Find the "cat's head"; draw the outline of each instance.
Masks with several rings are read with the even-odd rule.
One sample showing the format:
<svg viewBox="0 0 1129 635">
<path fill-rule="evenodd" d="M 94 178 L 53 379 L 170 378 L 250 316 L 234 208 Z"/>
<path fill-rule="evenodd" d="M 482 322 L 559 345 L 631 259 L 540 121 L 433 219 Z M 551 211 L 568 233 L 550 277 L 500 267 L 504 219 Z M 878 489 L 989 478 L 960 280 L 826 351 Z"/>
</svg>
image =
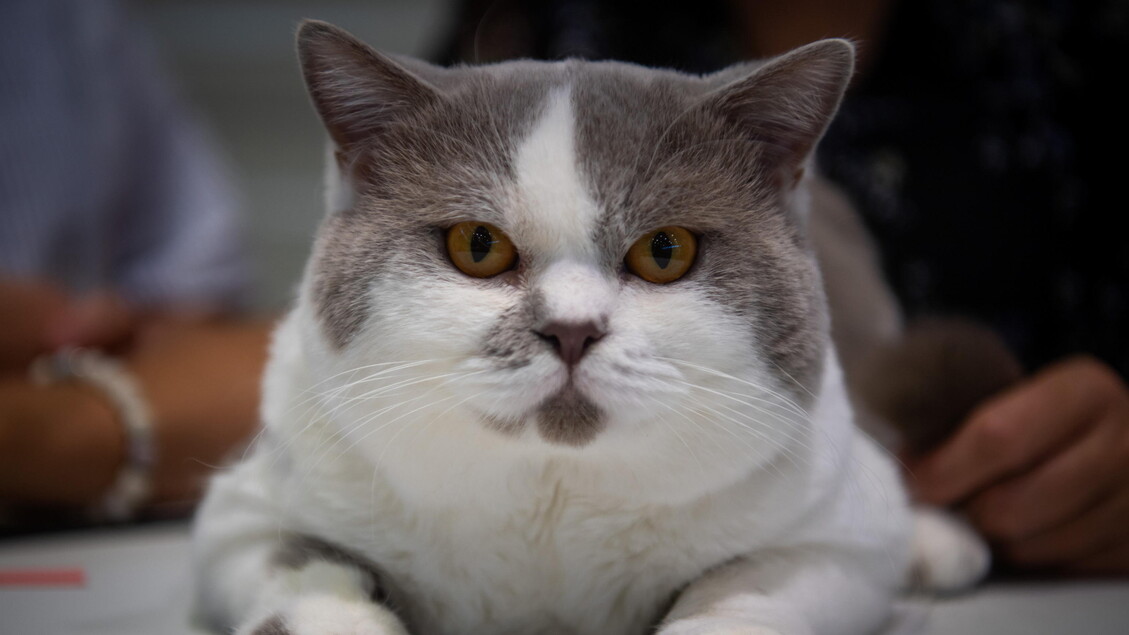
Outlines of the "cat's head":
<svg viewBox="0 0 1129 635">
<path fill-rule="evenodd" d="M 842 40 L 821 41 L 764 63 L 743 65 L 702 77 L 611 62 L 526 62 L 447 69 L 381 55 L 334 26 L 309 21 L 299 32 L 299 54 L 312 99 L 333 140 L 337 187 L 308 269 L 302 298 L 309 310 L 308 340 L 327 377 L 374 378 L 347 393 L 386 408 L 369 420 L 374 428 L 396 419 L 427 425 L 439 420 L 480 427 L 499 437 L 563 451 L 647 442 L 692 445 L 702 433 L 723 444 L 728 434 L 769 447 L 785 442 L 773 429 L 801 425 L 799 413 L 816 391 L 828 343 L 821 281 L 804 232 L 803 169 L 836 108 L 852 71 L 853 48 Z"/>
</svg>

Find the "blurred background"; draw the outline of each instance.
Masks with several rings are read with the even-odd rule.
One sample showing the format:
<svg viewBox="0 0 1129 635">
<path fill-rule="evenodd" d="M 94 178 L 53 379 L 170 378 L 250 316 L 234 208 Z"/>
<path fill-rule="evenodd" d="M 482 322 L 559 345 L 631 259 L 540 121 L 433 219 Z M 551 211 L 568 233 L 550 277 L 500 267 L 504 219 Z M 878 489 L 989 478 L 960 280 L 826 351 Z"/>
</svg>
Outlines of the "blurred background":
<svg viewBox="0 0 1129 635">
<path fill-rule="evenodd" d="M 167 71 L 174 77 L 183 96 L 210 129 L 217 146 L 223 151 L 241 196 L 255 277 L 253 307 L 266 310 L 284 307 L 290 299 L 309 250 L 314 229 L 322 215 L 322 180 L 325 134 L 306 96 L 294 50 L 294 32 L 302 18 L 320 19 L 340 25 L 382 51 L 427 57 L 433 55 L 451 22 L 454 0 L 342 0 L 327 2 L 272 0 L 143 0 L 126 5 L 148 31 Z"/>
<path fill-rule="evenodd" d="M 79 507 L 80 523 L 123 508 L 128 514 L 186 510 L 198 497 L 203 478 L 256 429 L 259 383 L 271 321 L 290 302 L 322 213 L 325 135 L 305 93 L 292 42 L 300 20 L 313 17 L 339 25 L 380 50 L 448 63 L 521 57 L 615 59 L 699 73 L 778 53 L 825 36 L 850 36 L 860 45 L 859 74 L 820 146 L 819 166 L 847 193 L 876 240 L 885 274 L 908 316 L 954 315 L 972 318 L 998 335 L 1027 372 L 1060 367 L 1065 386 L 1105 386 L 1098 403 L 1128 405 L 1129 250 L 1116 218 L 1123 207 L 1124 99 L 1119 91 L 1129 36 L 1129 0 L 739 0 L 656 2 L 649 0 L 122 0 L 128 19 L 114 0 L 4 0 L 0 10 L 0 345 L 0 530 L 6 503 Z M 45 377 L 30 373 L 76 346 L 91 364 L 124 363 L 151 409 L 152 436 L 136 420 L 126 427 L 120 400 L 60 363 Z M 1088 476 L 1121 495 L 1101 530 L 1119 545 L 1121 570 L 1129 570 L 1125 533 L 1129 480 L 1123 458 L 1116 470 L 1087 459 Z M 167 74 L 225 158 L 221 176 L 197 130 L 165 88 Z M 136 470 L 151 477 L 153 489 L 126 498 L 117 485 Z M 245 244 L 234 238 L 226 180 L 236 186 Z M 1044 431 L 1077 422 L 1057 411 L 1042 423 Z M 1079 352 L 1093 356 L 1078 365 L 1050 366 Z M 1125 428 L 1129 407 L 1102 422 Z M 153 72 L 149 51 L 154 48 L 166 73 Z"/>
</svg>

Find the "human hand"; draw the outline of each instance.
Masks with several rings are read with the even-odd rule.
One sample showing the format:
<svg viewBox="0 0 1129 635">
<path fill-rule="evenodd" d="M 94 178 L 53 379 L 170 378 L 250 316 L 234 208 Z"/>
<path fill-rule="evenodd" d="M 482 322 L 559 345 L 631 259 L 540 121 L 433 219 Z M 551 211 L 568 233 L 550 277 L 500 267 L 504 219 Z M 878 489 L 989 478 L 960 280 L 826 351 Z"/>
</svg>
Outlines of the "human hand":
<svg viewBox="0 0 1129 635">
<path fill-rule="evenodd" d="M 125 436 L 112 405 L 98 389 L 82 382 L 66 382 L 44 386 L 34 384 L 23 378 L 0 380 L 0 501 L 53 505 L 75 506 L 93 503 L 109 489 L 125 456 Z"/>
<path fill-rule="evenodd" d="M 158 464 L 153 468 L 153 502 L 193 501 L 199 493 L 209 468 L 222 462 L 229 451 L 247 437 L 256 422 L 259 378 L 265 357 L 268 324 L 203 319 L 199 313 L 144 315 L 111 290 L 71 298 L 63 289 L 47 281 L 24 279 L 0 279 L 0 500 L 53 506 L 90 506 L 109 491 L 126 456 L 126 438 L 116 407 L 99 389 L 78 380 L 40 386 L 28 380 L 28 367 L 36 357 L 67 346 L 99 348 L 119 357 L 134 374 L 153 417 Z"/>
<path fill-rule="evenodd" d="M 80 297 L 71 297 L 58 285 L 46 280 L 7 278 L 0 280 L 0 373 L 23 373 L 36 357 L 67 346 L 76 346 L 104 349 L 118 348 L 129 339 L 141 323 L 140 313 L 116 293 L 108 290 L 97 291 Z"/>
<path fill-rule="evenodd" d="M 959 505 L 976 527 L 995 544 L 999 557 L 1020 566 L 1058 568 L 1083 572 L 1129 573 L 1129 389 L 1113 370 L 1093 358 L 1081 357 L 1062 361 L 982 404 L 949 441 L 927 456 L 909 462 L 911 485 L 920 501 L 945 506 Z"/>
<path fill-rule="evenodd" d="M 143 323 L 142 313 L 113 290 L 99 290 L 70 300 L 62 311 L 47 324 L 47 339 L 52 349 L 56 349 L 71 346 L 102 349 L 119 349 L 131 339 Z"/>
<path fill-rule="evenodd" d="M 49 351 L 52 347 L 46 326 L 58 319 L 64 313 L 68 301 L 62 289 L 47 281 L 26 279 L 0 278 L 0 373 L 23 373 L 34 358 Z"/>
<path fill-rule="evenodd" d="M 261 371 L 264 365 L 270 324 L 264 321 L 234 321 L 180 322 L 168 320 L 145 326 L 122 362 L 133 374 L 152 416 L 157 462 L 152 471 L 152 503 L 184 503 L 196 500 L 210 471 L 246 439 L 255 428 Z M 90 506 L 107 493 L 125 459 L 125 433 L 114 405 L 99 389 L 80 381 L 67 381 L 40 387 L 21 377 L 0 381 L 0 500 L 60 506 Z"/>
</svg>

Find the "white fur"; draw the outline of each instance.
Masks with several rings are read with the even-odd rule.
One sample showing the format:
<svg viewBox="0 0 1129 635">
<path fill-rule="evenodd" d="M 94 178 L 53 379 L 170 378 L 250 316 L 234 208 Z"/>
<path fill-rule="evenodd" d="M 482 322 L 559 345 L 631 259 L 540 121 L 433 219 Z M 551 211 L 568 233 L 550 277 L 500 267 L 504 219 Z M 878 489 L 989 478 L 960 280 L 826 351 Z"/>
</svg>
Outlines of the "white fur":
<svg viewBox="0 0 1129 635">
<path fill-rule="evenodd" d="M 465 434 L 439 445 L 430 437 L 406 441 L 400 451 L 428 465 L 411 491 L 434 490 L 433 498 L 416 501 L 395 492 L 366 457 L 350 452 L 312 466 L 287 457 L 316 457 L 326 442 L 323 429 L 290 430 L 286 455 L 268 446 L 215 483 L 199 523 L 201 560 L 217 568 L 220 601 L 235 600 L 228 587 L 254 588 L 220 555 L 229 545 L 256 536 L 269 545 L 277 541 L 279 528 L 315 535 L 351 548 L 381 564 L 394 580 L 407 586 L 429 620 L 423 633 L 517 632 L 640 633 L 669 593 L 736 555 L 766 553 L 803 562 L 812 558 L 834 573 L 825 577 L 837 592 L 860 593 L 865 602 L 831 603 L 819 577 L 803 583 L 785 603 L 760 597 L 745 604 L 771 604 L 805 624 L 833 625 L 842 619 L 872 627 L 878 622 L 906 567 L 906 513 L 894 472 L 867 440 L 853 432 L 834 360 L 830 360 L 822 397 L 812 417 L 824 430 L 808 439 L 812 451 L 755 469 L 736 482 L 680 504 L 664 504 L 652 483 L 663 483 L 671 463 L 607 465 L 577 457 L 529 458 L 465 420 Z M 256 520 L 245 522 L 248 483 L 268 485 L 255 504 L 267 507 Z M 682 478 L 717 478 L 729 471 L 709 462 L 680 472 Z M 785 570 L 761 577 L 757 588 L 770 587 L 791 577 Z M 467 454 L 494 468 L 473 470 Z M 224 613 L 237 616 L 247 611 L 234 605 Z M 466 488 L 465 479 L 472 479 L 484 489 Z M 290 321 L 276 340 L 277 355 Z M 209 540 L 216 531 L 229 534 L 219 541 Z M 759 619 L 759 610 L 741 619 Z"/>
<path fill-rule="evenodd" d="M 909 565 L 909 522 L 905 498 L 892 463 L 854 427 L 835 353 L 828 351 L 820 384 L 807 412 L 783 396 L 789 391 L 749 352 L 758 345 L 722 307 L 689 285 L 677 293 L 632 290 L 599 273 L 590 237 L 597 210 L 576 173 L 567 91 L 553 93 L 538 124 L 518 152 L 514 242 L 552 261 L 535 283 L 544 294 L 550 319 L 604 321 L 609 333 L 576 368 L 575 385 L 607 413 L 607 428 L 583 449 L 547 443 L 530 424 L 516 439 L 486 428 L 481 413 L 531 421 L 535 407 L 567 381 L 568 369 L 547 349 L 523 369 L 495 369 L 475 348 L 498 315 L 519 301 L 514 290 L 441 281 L 374 281 L 371 321 L 344 352 L 335 352 L 323 337 L 306 282 L 298 305 L 276 332 L 264 386 L 265 437 L 249 458 L 215 480 L 197 523 L 199 606 L 214 624 L 254 625 L 277 611 L 296 632 L 318 632 L 316 622 L 346 612 L 359 633 L 400 633 L 385 610 L 359 608 L 348 575 L 336 570 L 282 574 L 269 562 L 283 532 L 314 535 L 373 560 L 410 599 L 420 635 L 467 633 L 642 633 L 674 592 L 688 584 L 662 633 L 780 632 L 855 633 L 878 626 Z M 317 592 L 278 579 L 297 574 Z"/>
<path fill-rule="evenodd" d="M 329 213 L 334 213 L 346 210 L 352 207 L 356 201 L 355 192 L 348 179 L 341 171 L 335 155 L 335 150 L 333 144 L 327 144 L 324 178 L 325 187 L 324 198 L 326 208 Z"/>
<path fill-rule="evenodd" d="M 519 213 L 516 218 L 522 219 L 516 231 L 526 248 L 553 261 L 568 259 L 590 262 L 595 258 L 595 248 L 590 239 L 590 230 L 599 210 L 582 183 L 575 158 L 574 137 L 574 123 L 570 105 L 570 90 L 558 88 L 550 93 L 538 124 L 517 150 L 515 163 L 517 180 L 515 198 Z"/>
<path fill-rule="evenodd" d="M 991 554 L 985 542 L 964 522 L 952 515 L 941 510 L 930 508 L 917 508 L 914 518 L 914 557 L 912 577 L 922 588 L 944 592 L 962 591 L 983 578 L 987 573 L 991 563 Z"/>
<path fill-rule="evenodd" d="M 258 594 L 260 605 L 251 613 L 257 617 L 246 621 L 238 635 L 254 635 L 254 627 L 273 617 L 280 617 L 288 631 L 294 635 L 408 635 L 392 611 L 371 602 L 368 596 L 368 582 L 354 568 L 323 562 L 313 562 L 297 571 L 279 570 L 268 582 L 269 589 Z"/>
</svg>

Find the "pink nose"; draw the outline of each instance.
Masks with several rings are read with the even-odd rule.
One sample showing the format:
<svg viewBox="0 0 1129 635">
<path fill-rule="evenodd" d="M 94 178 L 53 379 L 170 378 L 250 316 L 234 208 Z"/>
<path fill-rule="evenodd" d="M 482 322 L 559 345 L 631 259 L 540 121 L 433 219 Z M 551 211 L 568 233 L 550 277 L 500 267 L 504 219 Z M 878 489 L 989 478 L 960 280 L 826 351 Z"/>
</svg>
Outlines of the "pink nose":
<svg viewBox="0 0 1129 635">
<path fill-rule="evenodd" d="M 551 322 L 545 325 L 540 331 L 536 331 L 537 335 L 552 345 L 559 356 L 570 367 L 576 365 L 591 346 L 606 334 L 595 322 L 587 321 L 578 323 L 568 322 Z"/>
</svg>

